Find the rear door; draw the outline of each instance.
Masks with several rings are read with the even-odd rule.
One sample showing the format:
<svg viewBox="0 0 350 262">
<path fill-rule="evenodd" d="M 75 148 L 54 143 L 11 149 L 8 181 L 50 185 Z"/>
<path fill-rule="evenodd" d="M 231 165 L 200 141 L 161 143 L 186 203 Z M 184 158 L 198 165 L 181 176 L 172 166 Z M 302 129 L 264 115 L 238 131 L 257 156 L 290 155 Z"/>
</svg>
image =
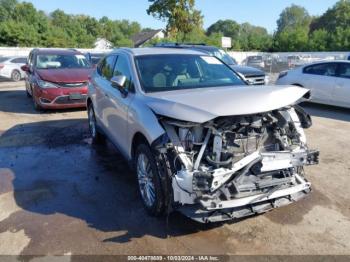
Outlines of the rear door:
<svg viewBox="0 0 350 262">
<path fill-rule="evenodd" d="M 336 75 L 337 63 L 321 63 L 319 64 L 311 65 L 304 68 L 303 71 L 305 78 L 303 81 L 305 82 L 305 87 L 311 90 L 311 100 L 315 102 L 326 103 L 332 103 L 333 99 L 333 94 L 335 85 L 337 80 Z"/>
<path fill-rule="evenodd" d="M 338 105 L 343 106 L 350 107 L 350 63 L 338 63 L 336 84 L 334 90 L 334 102 Z"/>
</svg>

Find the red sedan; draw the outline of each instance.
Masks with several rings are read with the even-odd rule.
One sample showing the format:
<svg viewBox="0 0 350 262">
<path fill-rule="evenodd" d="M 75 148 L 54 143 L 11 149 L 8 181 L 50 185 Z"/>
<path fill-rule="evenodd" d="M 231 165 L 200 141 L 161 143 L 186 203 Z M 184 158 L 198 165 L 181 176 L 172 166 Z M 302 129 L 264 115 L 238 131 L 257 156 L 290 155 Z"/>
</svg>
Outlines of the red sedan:
<svg viewBox="0 0 350 262">
<path fill-rule="evenodd" d="M 44 49 L 35 49 L 30 52 L 27 64 L 22 67 L 22 70 L 27 71 L 26 86 L 27 95 L 32 97 L 35 109 L 55 109 L 74 108 L 85 107 L 86 105 L 88 79 L 93 69 L 91 65 L 82 53 L 74 50 Z"/>
</svg>

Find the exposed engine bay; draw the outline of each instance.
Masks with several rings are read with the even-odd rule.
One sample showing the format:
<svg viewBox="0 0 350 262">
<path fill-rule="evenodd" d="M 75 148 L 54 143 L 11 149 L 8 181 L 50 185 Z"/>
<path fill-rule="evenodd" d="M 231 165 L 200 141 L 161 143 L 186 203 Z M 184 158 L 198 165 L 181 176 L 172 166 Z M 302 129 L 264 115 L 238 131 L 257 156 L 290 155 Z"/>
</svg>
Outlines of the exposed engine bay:
<svg viewBox="0 0 350 262">
<path fill-rule="evenodd" d="M 212 222 L 238 218 L 264 212 L 277 207 L 288 204 L 301 198 L 311 191 L 311 185 L 304 177 L 304 166 L 318 163 L 319 151 L 312 151 L 308 149 L 303 129 L 311 126 L 311 118 L 298 106 L 292 106 L 269 112 L 251 115 L 219 117 L 208 122 L 200 124 L 176 120 L 164 117 L 159 119 L 166 132 L 168 142 L 160 150 L 167 154 L 172 171 L 171 183 L 172 187 L 172 201 L 183 213 L 200 222 Z"/>
</svg>

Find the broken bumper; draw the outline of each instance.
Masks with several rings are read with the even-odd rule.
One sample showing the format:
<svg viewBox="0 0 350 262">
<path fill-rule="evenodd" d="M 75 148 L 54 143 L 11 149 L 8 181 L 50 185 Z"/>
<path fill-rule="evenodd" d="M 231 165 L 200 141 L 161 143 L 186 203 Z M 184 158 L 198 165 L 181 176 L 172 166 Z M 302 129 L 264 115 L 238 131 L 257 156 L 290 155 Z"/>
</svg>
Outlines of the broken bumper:
<svg viewBox="0 0 350 262">
<path fill-rule="evenodd" d="M 311 190 L 311 185 L 304 177 L 295 172 L 292 177 L 292 183 L 285 184 L 282 179 L 280 183 L 273 186 L 267 191 L 245 196 L 232 197 L 232 199 L 224 200 L 219 200 L 207 194 L 203 197 L 199 197 L 194 200 L 192 205 L 188 204 L 182 205 L 178 210 L 192 219 L 202 223 L 217 222 L 221 221 L 237 219 L 266 212 L 272 209 L 287 205 L 297 201 L 305 197 Z M 318 151 L 309 151 L 311 152 L 292 153 L 288 153 L 258 154 L 253 154 L 242 160 L 244 163 L 236 163 L 244 165 L 257 159 L 258 155 L 263 156 L 262 161 L 263 165 L 262 169 L 271 170 L 288 167 L 317 164 L 318 160 Z M 223 186 L 231 175 L 225 178 L 225 174 L 218 179 L 219 188 Z M 190 200 L 181 198 L 179 202 L 185 202 Z M 300 163 L 295 163 L 297 158 Z M 216 189 L 212 187 L 211 189 L 215 191 Z M 175 194 L 175 198 L 179 196 Z"/>
<path fill-rule="evenodd" d="M 182 206 L 179 211 L 194 220 L 203 223 L 216 222 L 237 219 L 266 212 L 273 209 L 290 204 L 304 198 L 307 194 L 311 192 L 311 184 L 299 175 L 295 175 L 299 184 L 284 189 L 276 190 L 272 192 L 226 201 L 217 202 L 214 206 L 212 202 L 199 201 L 201 202 L 199 204 Z"/>
</svg>

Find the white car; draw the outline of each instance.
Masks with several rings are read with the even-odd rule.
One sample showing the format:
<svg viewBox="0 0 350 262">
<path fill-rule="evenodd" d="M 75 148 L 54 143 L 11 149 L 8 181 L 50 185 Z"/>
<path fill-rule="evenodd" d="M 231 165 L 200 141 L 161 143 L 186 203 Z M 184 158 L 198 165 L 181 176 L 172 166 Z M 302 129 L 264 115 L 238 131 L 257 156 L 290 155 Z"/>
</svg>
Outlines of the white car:
<svg viewBox="0 0 350 262">
<path fill-rule="evenodd" d="M 25 77 L 25 73 L 21 68 L 21 66 L 25 65 L 27 60 L 27 58 L 26 57 L 22 57 L 16 56 L 17 57 L 11 56 L 13 57 L 0 57 L 0 77 L 6 78 L 15 81 L 19 81 Z"/>
<path fill-rule="evenodd" d="M 324 61 L 306 65 L 289 71 L 281 72 L 276 83 L 278 85 L 295 85 L 306 88 L 311 90 L 311 94 L 310 101 L 312 102 L 350 108 L 350 61 Z"/>
</svg>

